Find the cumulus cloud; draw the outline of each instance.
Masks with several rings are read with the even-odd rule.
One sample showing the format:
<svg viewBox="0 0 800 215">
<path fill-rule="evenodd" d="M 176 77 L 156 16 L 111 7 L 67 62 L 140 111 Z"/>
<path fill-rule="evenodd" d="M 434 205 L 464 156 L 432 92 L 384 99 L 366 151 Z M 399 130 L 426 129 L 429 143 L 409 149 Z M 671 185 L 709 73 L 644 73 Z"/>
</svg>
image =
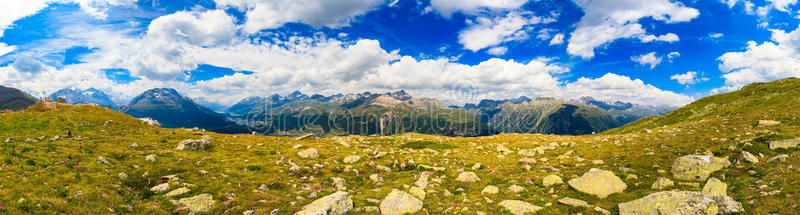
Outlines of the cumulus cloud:
<svg viewBox="0 0 800 215">
<path fill-rule="evenodd" d="M 562 33 L 558 33 L 552 38 L 549 44 L 551 46 L 563 44 L 564 40 L 564 34 Z"/>
<path fill-rule="evenodd" d="M 519 8 L 529 1 L 527 0 L 431 0 L 431 8 L 445 18 L 450 18 L 453 13 L 460 12 L 467 14 L 476 14 L 482 11 L 486 11 Z"/>
<path fill-rule="evenodd" d="M 3 56 L 16 50 L 17 49 L 16 46 L 8 46 L 8 45 L 4 43 L 0 43 L 0 56 Z"/>
<path fill-rule="evenodd" d="M 612 101 L 633 101 L 643 104 L 651 104 L 658 105 L 662 104 L 675 105 L 684 105 L 694 100 L 694 98 L 681 94 L 662 90 L 650 84 L 645 84 L 641 79 L 632 79 L 629 77 L 612 73 L 608 73 L 603 76 L 595 79 L 585 78 L 581 78 L 574 82 L 566 84 L 564 88 L 564 93 L 571 95 L 588 95 L 601 100 Z"/>
<path fill-rule="evenodd" d="M 522 40 L 530 38 L 524 27 L 537 24 L 544 22 L 552 22 L 552 20 L 535 16 L 531 13 L 510 12 L 504 16 L 498 17 L 477 17 L 475 21 L 466 29 L 460 32 L 458 36 L 459 42 L 465 48 L 474 52 L 485 48 L 495 46 L 507 41 Z"/>
<path fill-rule="evenodd" d="M 650 65 L 650 69 L 652 69 L 662 62 L 662 57 L 656 56 L 656 52 L 651 52 L 649 53 L 632 57 L 631 60 L 640 64 L 641 65 Z"/>
<path fill-rule="evenodd" d="M 736 90 L 749 83 L 769 81 L 790 77 L 800 77 L 800 47 L 800 26 L 796 29 L 788 33 L 782 30 L 772 30 L 772 36 L 770 41 L 759 44 L 754 41 L 749 41 L 744 51 L 738 52 L 727 52 L 718 58 L 720 71 L 727 73 L 722 76 L 725 80 L 725 86 L 713 90 L 712 92 L 716 93 Z"/>
<path fill-rule="evenodd" d="M 709 80 L 708 78 L 704 77 L 702 77 L 702 74 L 698 75 L 698 73 L 694 71 L 689 71 L 689 72 L 682 74 L 676 74 L 671 76 L 670 79 L 672 80 L 676 80 L 679 84 L 684 85 L 692 85 L 698 83 L 704 82 Z"/>
<path fill-rule="evenodd" d="M 508 48 L 506 47 L 494 47 L 487 50 L 487 53 L 498 56 L 503 55 L 508 51 Z"/>
<path fill-rule="evenodd" d="M 758 6 L 750 0 L 721 0 L 719 1 L 725 4 L 732 8 L 741 2 L 744 7 L 745 13 L 752 15 L 756 15 L 762 19 L 762 23 L 758 25 L 761 27 L 765 27 L 767 23 L 763 21 L 767 16 L 773 9 L 783 12 L 788 13 L 792 13 L 792 9 L 790 7 L 797 4 L 797 0 L 770 0 L 758 1 L 756 2 L 762 5 Z"/>
<path fill-rule="evenodd" d="M 649 17 L 657 21 L 668 23 L 686 22 L 695 18 L 700 14 L 697 9 L 686 7 L 682 3 L 665 0 L 642 1 L 638 0 L 572 0 L 586 13 L 576 25 L 576 29 L 572 32 L 567 49 L 568 54 L 586 59 L 593 58 L 595 49 L 618 39 L 627 38 L 635 38 L 643 42 L 661 41 L 668 42 L 674 42 L 679 40 L 678 36 L 673 33 L 658 35 L 649 34 L 638 21 L 644 18 Z"/>
<path fill-rule="evenodd" d="M 364 14 L 385 1 L 379 0 L 352 0 L 330 1 L 304 0 L 214 0 L 218 8 L 234 8 L 245 13 L 246 21 L 243 28 L 249 33 L 254 33 L 264 29 L 270 29 L 279 27 L 286 23 L 293 22 L 298 22 L 307 24 L 318 28 L 323 26 L 328 27 L 335 28 L 349 25 L 350 21 L 356 16 Z"/>
</svg>

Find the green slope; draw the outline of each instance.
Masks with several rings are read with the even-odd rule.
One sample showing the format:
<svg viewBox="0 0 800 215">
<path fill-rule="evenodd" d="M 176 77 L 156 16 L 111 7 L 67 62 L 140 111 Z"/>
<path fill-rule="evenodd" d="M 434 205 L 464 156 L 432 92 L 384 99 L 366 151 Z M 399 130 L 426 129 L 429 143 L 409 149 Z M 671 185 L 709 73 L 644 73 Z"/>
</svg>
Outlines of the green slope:
<svg viewBox="0 0 800 215">
<path fill-rule="evenodd" d="M 743 123 L 756 123 L 756 120 L 765 119 L 796 123 L 797 115 L 789 114 L 794 110 L 800 109 L 800 79 L 784 79 L 767 83 L 755 83 L 745 86 L 740 90 L 702 98 L 690 104 L 660 116 L 647 117 L 621 127 L 607 131 L 606 134 L 619 134 L 640 131 L 644 129 L 650 129 L 682 123 L 704 121 L 711 121 L 726 118 L 732 120 L 739 120 Z"/>
</svg>

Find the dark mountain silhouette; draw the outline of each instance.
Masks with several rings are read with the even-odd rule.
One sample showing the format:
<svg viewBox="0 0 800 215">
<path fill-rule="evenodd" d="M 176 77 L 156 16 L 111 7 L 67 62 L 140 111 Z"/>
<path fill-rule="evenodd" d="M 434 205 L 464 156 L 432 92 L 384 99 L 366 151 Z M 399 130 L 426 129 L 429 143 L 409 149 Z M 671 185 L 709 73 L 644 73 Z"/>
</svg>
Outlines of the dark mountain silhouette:
<svg viewBox="0 0 800 215">
<path fill-rule="evenodd" d="M 189 98 L 181 95 L 173 89 L 165 88 L 159 88 L 146 91 L 134 98 L 123 112 L 138 118 L 151 118 L 160 122 L 163 127 L 172 128 L 184 127 L 188 128 L 197 127 L 212 130 L 218 129 L 230 126 L 234 124 L 226 118 L 226 116 L 199 105 Z"/>
<path fill-rule="evenodd" d="M 36 98 L 22 91 L 15 88 L 0 86 L 0 110 L 4 110 L 8 109 L 16 111 L 22 110 L 40 101 Z"/>
</svg>

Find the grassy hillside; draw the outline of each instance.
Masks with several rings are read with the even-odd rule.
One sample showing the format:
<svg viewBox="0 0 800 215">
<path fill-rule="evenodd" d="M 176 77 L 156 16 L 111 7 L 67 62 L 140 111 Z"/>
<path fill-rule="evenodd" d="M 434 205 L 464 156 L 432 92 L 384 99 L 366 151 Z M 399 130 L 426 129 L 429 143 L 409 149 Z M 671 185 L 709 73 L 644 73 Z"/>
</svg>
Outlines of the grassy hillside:
<svg viewBox="0 0 800 215">
<path fill-rule="evenodd" d="M 613 132 L 594 135 L 570 136 L 528 134 L 505 134 L 481 137 L 448 137 L 411 133 L 389 136 L 349 136 L 298 140 L 286 137 L 217 134 L 200 130 L 166 129 L 149 126 L 131 117 L 101 107 L 59 105 L 57 110 L 44 111 L 40 105 L 25 111 L 0 114 L 0 141 L 15 138 L 0 145 L 0 214 L 186 214 L 171 201 L 208 193 L 216 202 L 207 214 L 242 214 L 248 210 L 258 214 L 292 214 L 311 202 L 338 190 L 331 177 L 344 178 L 344 191 L 351 195 L 355 208 L 348 214 L 376 214 L 373 210 L 393 188 L 408 192 L 419 176 L 428 172 L 431 176 L 420 214 L 509 214 L 499 203 L 504 200 L 521 200 L 544 208 L 536 214 L 599 214 L 594 208 L 599 207 L 617 214 L 617 205 L 657 192 L 651 185 L 660 177 L 675 180 L 674 190 L 700 191 L 705 181 L 679 181 L 670 173 L 674 160 L 682 155 L 710 153 L 718 157 L 725 157 L 734 165 L 710 174 L 728 185 L 727 194 L 742 204 L 747 214 L 790 214 L 798 210 L 798 206 L 800 154 L 798 149 L 768 149 L 767 141 L 800 137 L 800 110 L 794 96 L 798 80 L 786 80 L 773 83 L 749 86 L 743 92 L 721 95 L 687 106 L 698 111 L 676 110 L 663 119 L 652 118 Z M 565 181 L 581 176 L 593 167 L 611 171 L 627 185 L 626 191 L 601 198 L 580 192 L 565 184 L 543 186 L 542 179 L 547 175 L 558 175 Z M 207 139 L 215 145 L 208 151 L 176 151 L 176 144 L 187 139 Z M 190 192 L 172 197 L 150 191 L 151 187 L 167 182 L 171 191 L 185 186 Z M 575 207 L 557 203 L 564 196 L 586 201 L 592 207 Z M 460 182 L 455 180 L 461 172 L 472 171 L 481 179 L 475 182 Z M 743 162 L 740 156 L 743 150 L 752 153 L 762 162 L 755 164 Z M 310 148 L 318 149 L 319 158 L 303 159 L 297 153 Z M 781 120 L 781 125 L 760 128 L 755 122 L 760 119 Z M 769 158 L 781 154 L 788 155 L 785 162 L 765 162 Z M 352 155 L 361 156 L 354 164 L 343 164 L 343 158 Z M 489 184 L 500 189 L 498 194 L 480 192 Z M 543 154 L 526 156 L 524 152 L 541 148 Z M 536 164 L 520 164 L 520 158 L 536 159 Z M 686 117 L 686 121 L 669 121 L 678 116 Z M 522 191 L 512 192 L 511 185 L 518 185 Z M 157 156 L 154 162 L 144 160 L 149 155 Z M 172 175 L 178 179 L 166 180 L 160 178 Z M 101 155 L 109 164 L 97 162 Z M 652 133 L 640 132 L 647 127 Z M 62 137 L 71 131 L 73 137 Z M 735 102 L 731 106 L 722 101 Z"/>
<path fill-rule="evenodd" d="M 740 123 L 757 123 L 752 119 L 767 119 L 785 121 L 795 121 L 797 116 L 795 110 L 800 109 L 800 79 L 785 79 L 768 83 L 755 83 L 748 85 L 737 91 L 702 98 L 690 104 L 660 116 L 648 117 L 606 132 L 610 134 L 618 134 L 656 128 L 663 126 L 696 121 L 725 119 L 730 120 L 744 120 Z"/>
</svg>

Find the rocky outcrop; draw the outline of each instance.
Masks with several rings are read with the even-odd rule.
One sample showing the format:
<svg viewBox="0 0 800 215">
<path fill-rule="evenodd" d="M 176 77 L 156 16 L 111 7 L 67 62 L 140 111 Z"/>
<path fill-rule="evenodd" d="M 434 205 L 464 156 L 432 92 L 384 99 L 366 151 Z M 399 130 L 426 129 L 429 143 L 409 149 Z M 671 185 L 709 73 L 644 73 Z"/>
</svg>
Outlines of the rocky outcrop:
<svg viewBox="0 0 800 215">
<path fill-rule="evenodd" d="M 394 215 L 409 214 L 414 213 L 422 209 L 422 201 L 418 199 L 412 195 L 405 192 L 394 189 L 380 202 L 380 211 L 382 215 Z"/>
<path fill-rule="evenodd" d="M 310 148 L 305 150 L 304 150 L 297 153 L 299 157 L 306 159 L 314 159 L 319 157 L 319 155 L 316 148 Z"/>
<path fill-rule="evenodd" d="M 473 172 L 462 172 L 457 176 L 456 180 L 460 182 L 473 182 L 480 181 L 480 178 Z"/>
<path fill-rule="evenodd" d="M 342 191 L 338 191 L 318 199 L 309 204 L 302 207 L 301 211 L 296 212 L 295 215 L 340 215 L 344 214 L 353 209 L 353 202 L 348 193 Z"/>
<path fill-rule="evenodd" d="M 675 179 L 684 180 L 705 181 L 710 175 L 710 174 L 731 165 L 730 161 L 724 158 L 720 158 L 712 156 L 690 155 L 686 155 L 676 159 L 672 167 L 671 171 Z"/>
<path fill-rule="evenodd" d="M 616 176 L 610 171 L 593 168 L 581 177 L 569 180 L 568 183 L 571 187 L 581 192 L 582 192 L 598 196 L 600 198 L 604 198 L 614 193 L 622 193 L 628 187 L 620 178 Z"/>
<path fill-rule="evenodd" d="M 674 186 L 674 182 L 671 180 L 666 178 L 660 177 L 662 178 L 658 178 L 651 187 L 652 189 L 659 190 L 664 190 L 673 186 Z"/>
<path fill-rule="evenodd" d="M 175 149 L 180 151 L 185 150 L 198 151 L 209 150 L 213 148 L 213 144 L 211 141 L 203 139 L 198 140 L 194 140 L 190 139 L 189 140 L 185 140 L 179 143 L 178 144 Z"/>
<path fill-rule="evenodd" d="M 792 139 L 789 139 L 777 141 L 771 141 L 769 144 L 770 149 L 774 150 L 777 149 L 788 149 L 797 147 L 800 143 L 800 138 L 796 138 Z"/>
<path fill-rule="evenodd" d="M 558 184 L 562 184 L 564 183 L 561 177 L 560 177 L 556 175 L 549 175 L 545 177 L 544 177 L 542 181 L 544 187 L 555 185 Z"/>
</svg>

